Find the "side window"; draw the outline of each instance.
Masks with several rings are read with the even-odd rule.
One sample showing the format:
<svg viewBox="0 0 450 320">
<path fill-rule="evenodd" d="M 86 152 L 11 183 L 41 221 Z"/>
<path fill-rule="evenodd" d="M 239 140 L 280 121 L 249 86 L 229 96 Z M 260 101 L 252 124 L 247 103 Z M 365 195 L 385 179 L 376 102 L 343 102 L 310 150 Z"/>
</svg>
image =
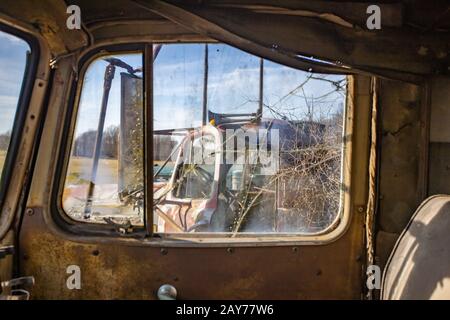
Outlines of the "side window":
<svg viewBox="0 0 450 320">
<path fill-rule="evenodd" d="M 142 53 L 131 53 L 106 56 L 101 57 L 91 62 L 85 73 L 77 110 L 77 115 L 71 150 L 63 192 L 63 208 L 69 217 L 77 221 L 100 223 L 130 223 L 134 225 L 143 225 L 144 170 L 143 165 L 143 87 L 142 72 L 143 58 Z"/>
<path fill-rule="evenodd" d="M 341 176 L 344 109 L 346 90 L 346 77 L 338 75 L 328 75 L 312 74 L 297 70 L 268 61 L 264 61 L 264 117 L 290 122 L 290 127 L 280 129 L 280 161 L 276 179 L 277 197 L 277 219 L 278 227 L 287 232 L 315 233 L 324 230 L 332 224 L 340 213 L 341 197 Z"/>
<path fill-rule="evenodd" d="M 233 236 L 239 233 L 271 233 L 314 234 L 322 232 L 333 224 L 341 213 L 342 192 L 341 181 L 343 122 L 346 92 L 346 77 L 342 75 L 321 75 L 297 70 L 265 60 L 224 44 L 159 44 L 154 64 L 154 115 L 155 141 L 154 164 L 157 169 L 154 173 L 155 208 L 153 216 L 155 230 L 160 233 L 179 233 L 220 232 Z M 164 142 L 160 138 L 161 133 L 165 135 Z M 158 151 L 167 148 L 165 153 Z"/>
<path fill-rule="evenodd" d="M 31 50 L 27 42 L 17 37 L 4 32 L 0 31 L 0 63 L 1 67 L 0 74 L 0 180 L 0 185 L 4 185 L 6 176 L 10 168 L 6 168 L 7 160 L 13 155 L 9 152 L 12 134 L 15 134 L 16 123 L 21 92 L 27 65 L 27 58 L 30 54 Z"/>
<path fill-rule="evenodd" d="M 154 44 L 153 49 L 153 102 L 153 229 L 157 233 L 219 233 L 230 236 L 241 234 L 319 234 L 341 220 L 343 195 L 341 176 L 346 88 L 346 76 L 315 74 L 294 69 L 260 58 L 224 44 Z M 144 178 L 144 141 L 142 53 L 106 55 L 91 62 L 85 72 L 78 104 L 69 162 L 66 173 L 62 203 L 67 215 L 77 221 L 96 223 L 129 223 L 143 226 Z"/>
</svg>

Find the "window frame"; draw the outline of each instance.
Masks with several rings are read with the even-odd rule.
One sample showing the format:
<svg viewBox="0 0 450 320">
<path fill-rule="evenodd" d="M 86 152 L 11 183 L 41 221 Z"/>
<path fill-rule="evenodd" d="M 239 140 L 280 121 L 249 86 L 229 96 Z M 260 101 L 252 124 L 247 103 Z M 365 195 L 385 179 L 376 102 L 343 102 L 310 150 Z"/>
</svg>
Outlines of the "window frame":
<svg viewBox="0 0 450 320">
<path fill-rule="evenodd" d="M 81 57 L 78 62 L 77 75 L 78 79 L 74 79 L 71 86 L 67 112 L 64 120 L 62 140 L 56 168 L 58 183 L 52 192 L 52 217 L 57 224 L 68 232 L 90 235 L 106 235 L 117 234 L 113 226 L 106 224 L 100 224 L 78 221 L 70 217 L 64 210 L 62 200 L 63 192 L 72 149 L 76 123 L 81 99 L 81 93 L 83 89 L 85 75 L 92 62 L 102 57 L 117 53 L 123 54 L 132 53 L 142 54 L 143 64 L 145 60 L 145 47 L 146 43 L 130 43 L 132 44 L 106 46 L 97 48 L 88 52 Z M 124 236 L 133 238 L 145 236 L 145 221 L 143 226 L 133 226 L 133 232 Z"/>
<path fill-rule="evenodd" d="M 151 107 L 150 116 L 143 118 L 152 119 L 153 109 L 152 92 L 148 93 L 148 87 L 153 88 L 151 79 L 147 78 L 149 74 L 153 77 L 153 68 L 145 63 L 152 56 L 148 49 L 158 44 L 197 44 L 218 43 L 214 41 L 196 41 L 161 41 L 133 42 L 114 45 L 104 45 L 88 50 L 82 54 L 78 61 L 78 81 L 74 80 L 71 89 L 65 117 L 60 151 L 56 167 L 57 181 L 52 190 L 51 213 L 53 219 L 59 227 L 77 235 L 122 238 L 135 238 L 141 243 L 145 243 L 152 246 L 166 246 L 171 247 L 188 246 L 239 246 L 250 247 L 255 246 L 324 245 L 338 240 L 347 230 L 351 223 L 351 193 L 348 187 L 350 183 L 352 139 L 350 139 L 354 124 L 353 119 L 353 106 L 349 106 L 351 94 L 347 79 L 347 88 L 343 118 L 343 142 L 341 148 L 341 170 L 340 170 L 342 189 L 340 196 L 340 202 L 339 211 L 333 223 L 320 232 L 308 234 L 290 233 L 239 233 L 233 238 L 229 232 L 175 233 L 158 233 L 153 230 L 152 212 L 149 213 L 144 204 L 144 226 L 134 226 L 131 234 L 119 235 L 111 225 L 75 221 L 69 217 L 62 207 L 62 197 L 70 155 L 78 109 L 85 74 L 92 61 L 102 56 L 117 53 L 123 54 L 137 52 L 142 52 L 143 56 L 144 78 L 144 108 Z M 144 122 L 144 135 L 148 134 L 150 129 L 153 137 L 153 123 Z M 148 201 L 153 199 L 152 187 L 148 189 L 145 197 Z M 149 149 L 153 151 L 151 139 L 145 143 Z M 149 159 L 144 159 L 144 166 L 148 168 Z M 144 181 L 147 186 L 147 179 L 152 177 L 145 174 Z M 351 75 L 341 74 L 350 78 Z M 146 154 L 152 155 L 152 151 Z M 145 168 L 145 172 L 151 172 Z"/>
<path fill-rule="evenodd" d="M 11 132 L 11 137 L 7 151 L 4 164 L 0 174 L 0 209 L 2 208 L 7 194 L 8 186 L 11 180 L 14 165 L 20 145 L 23 130 L 31 98 L 38 67 L 40 55 L 40 48 L 38 40 L 32 35 L 26 32 L 14 28 L 6 24 L 0 23 L 0 31 L 15 37 L 27 43 L 30 50 L 30 54 L 29 58 L 26 62 L 20 91 Z"/>
</svg>

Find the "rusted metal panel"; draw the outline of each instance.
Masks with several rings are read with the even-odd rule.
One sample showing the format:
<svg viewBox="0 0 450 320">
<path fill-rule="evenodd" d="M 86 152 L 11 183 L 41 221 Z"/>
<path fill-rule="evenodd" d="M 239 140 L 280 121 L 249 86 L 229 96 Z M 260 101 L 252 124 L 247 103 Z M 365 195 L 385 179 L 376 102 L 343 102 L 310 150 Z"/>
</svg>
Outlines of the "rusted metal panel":
<svg viewBox="0 0 450 320">
<path fill-rule="evenodd" d="M 355 215 L 349 231 L 337 241 L 325 246 L 238 248 L 164 248 L 102 243 L 81 243 L 67 240 L 52 233 L 44 222 L 42 208 L 34 208 L 33 216 L 25 216 L 21 237 L 21 273 L 34 275 L 36 282 L 33 292 L 33 299 L 155 299 L 157 290 L 163 283 L 170 283 L 178 289 L 179 299 L 360 299 L 361 285 L 362 215 Z M 68 290 L 66 286 L 66 267 L 74 264 L 81 267 L 82 290 Z"/>
<path fill-rule="evenodd" d="M 388 255 L 394 243 L 391 239 L 399 235 L 407 224 L 415 209 L 423 199 L 425 182 L 421 172 L 424 168 L 423 162 L 425 158 L 421 153 L 426 152 L 426 136 L 424 132 L 428 127 L 423 121 L 423 91 L 419 86 L 395 81 L 381 80 L 380 92 L 381 132 L 381 155 L 380 178 L 378 224 L 377 229 L 381 236 L 377 235 L 376 252 L 378 265 L 383 268 Z"/>
<path fill-rule="evenodd" d="M 28 177 L 29 163 L 34 145 L 36 132 L 38 131 L 39 122 L 44 106 L 44 100 L 50 75 L 50 68 L 48 64 L 51 56 L 48 48 L 43 38 L 25 25 L 22 25 L 15 20 L 4 17 L 0 15 L 0 22 L 20 30 L 36 40 L 36 46 L 35 50 L 39 52 L 38 60 L 36 62 L 36 74 L 30 74 L 30 83 L 25 87 L 28 91 L 30 101 L 26 107 L 26 116 L 23 123 L 22 134 L 20 138 L 20 144 L 15 156 L 15 165 L 10 178 L 7 192 L 3 202 L 0 214 L 0 240 L 6 234 L 14 221 L 17 208 L 18 208 L 24 185 Z"/>
<path fill-rule="evenodd" d="M 367 19 L 366 8 L 367 10 L 367 4 L 359 2 L 352 2 L 348 1 L 341 3 L 330 1 L 310 1 L 306 0 L 288 1 L 275 1 L 271 0 L 261 1 L 240 1 L 218 0 L 210 0 L 203 2 L 205 5 L 217 7 L 246 9 L 254 12 L 307 17 L 313 17 L 351 28 L 355 25 L 364 26 Z M 391 27 L 400 27 L 403 23 L 403 3 L 387 3 L 385 4 L 378 4 L 383 14 L 383 25 Z M 190 1 L 191 4 L 197 4 L 193 1 Z M 175 1 L 172 1 L 180 3 L 183 1 Z"/>
<path fill-rule="evenodd" d="M 430 169 L 429 192 L 430 195 L 441 194 L 450 194 L 450 143 L 430 143 Z"/>
<path fill-rule="evenodd" d="M 3 0 L 0 4 L 0 11 L 25 23 L 29 24 L 30 27 L 35 27 L 38 32 L 46 39 L 52 53 L 58 55 L 81 48 L 88 43 L 86 34 L 81 30 L 69 30 L 66 26 L 66 20 L 68 16 L 66 12 L 67 6 L 65 2 L 61 0 L 43 0 L 39 1 L 19 0 Z"/>
<path fill-rule="evenodd" d="M 420 44 L 418 37 L 402 28 L 394 29 L 386 28 L 379 30 L 375 38 L 372 31 L 359 28 L 350 28 L 339 25 L 326 24 L 319 19 L 305 18 L 287 15 L 276 15 L 265 13 L 256 13 L 248 10 L 200 5 L 173 4 L 157 0 L 135 1 L 149 10 L 201 34 L 206 34 L 221 41 L 226 42 L 253 53 L 258 54 L 282 63 L 302 68 L 302 56 L 311 56 L 317 59 L 328 59 L 335 64 L 327 67 L 338 69 L 341 65 L 352 66 L 352 72 L 371 73 L 395 79 L 416 82 L 421 80 L 415 76 L 421 74 L 429 74 L 438 69 L 445 73 L 447 68 L 438 65 L 448 65 L 448 49 L 441 39 L 432 33 L 420 39 Z M 317 61 L 309 66 L 316 72 L 320 72 L 323 66 Z M 421 47 L 426 48 L 424 53 L 417 49 Z M 346 72 L 345 67 L 339 72 Z"/>
<path fill-rule="evenodd" d="M 430 78 L 430 87 L 431 95 L 430 99 L 431 107 L 430 143 L 450 143 L 450 130 L 448 130 L 448 125 L 450 121 L 450 77 L 438 76 Z"/>
<path fill-rule="evenodd" d="M 417 185 L 419 170 L 419 156 L 420 144 L 418 144 L 421 130 L 420 103 L 421 96 L 419 87 L 399 82 L 385 80 L 381 82 L 380 94 L 382 122 L 382 137 L 381 156 L 382 162 L 381 166 L 380 191 L 381 196 L 379 221 L 381 229 L 388 232 L 400 233 L 406 225 L 414 210 L 421 201 L 418 195 Z"/>
</svg>

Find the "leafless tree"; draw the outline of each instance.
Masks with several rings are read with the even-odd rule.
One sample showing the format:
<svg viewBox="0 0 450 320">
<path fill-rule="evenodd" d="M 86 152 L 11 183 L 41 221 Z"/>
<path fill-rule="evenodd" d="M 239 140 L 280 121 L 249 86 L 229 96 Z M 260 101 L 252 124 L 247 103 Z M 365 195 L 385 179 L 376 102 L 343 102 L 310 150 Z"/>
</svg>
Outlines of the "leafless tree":
<svg viewBox="0 0 450 320">
<path fill-rule="evenodd" d="M 240 197 L 240 203 L 230 230 L 235 234 L 245 230 L 245 225 L 257 211 L 258 219 L 264 220 L 276 210 L 276 217 L 271 219 L 272 223 L 270 231 L 301 232 L 311 233 L 323 230 L 333 222 L 339 212 L 341 193 L 341 175 L 343 120 L 343 98 L 345 94 L 346 78 L 336 81 L 328 79 L 324 76 L 311 76 L 273 104 L 264 106 L 276 118 L 285 120 L 295 126 L 301 123 L 317 124 L 308 126 L 308 142 L 300 133 L 281 141 L 280 167 L 276 175 L 267 180 L 263 187 L 249 186 Z M 304 86 L 311 80 L 328 82 L 331 86 L 330 92 L 317 96 L 306 97 Z M 264 208 L 265 215 L 258 208 L 267 198 L 267 194 L 276 190 L 276 208 Z M 299 95 L 304 98 L 305 106 L 300 106 L 291 105 L 287 102 L 292 95 Z M 306 126 L 299 126 L 297 132 L 304 133 Z M 305 110 L 306 104 L 306 112 L 302 115 L 299 109 Z"/>
</svg>

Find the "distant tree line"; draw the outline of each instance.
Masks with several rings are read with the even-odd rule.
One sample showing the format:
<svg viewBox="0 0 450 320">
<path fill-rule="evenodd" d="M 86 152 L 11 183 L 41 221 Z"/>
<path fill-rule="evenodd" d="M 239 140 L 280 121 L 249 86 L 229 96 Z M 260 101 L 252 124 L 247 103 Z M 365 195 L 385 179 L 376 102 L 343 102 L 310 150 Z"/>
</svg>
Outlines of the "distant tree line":
<svg viewBox="0 0 450 320">
<path fill-rule="evenodd" d="M 101 150 L 101 158 L 116 159 L 118 158 L 119 134 L 119 127 L 115 126 L 110 126 L 104 131 L 102 139 Z M 97 130 L 89 130 L 78 136 L 75 140 L 73 151 L 73 156 L 84 157 L 92 157 L 95 145 Z"/>
<path fill-rule="evenodd" d="M 119 135 L 120 129 L 116 126 L 110 126 L 103 133 L 101 149 L 101 158 L 112 159 L 118 159 L 119 149 Z M 97 130 L 89 130 L 78 136 L 75 140 L 73 151 L 73 156 L 82 157 L 92 157 L 95 145 Z M 154 140 L 154 160 L 165 160 L 170 154 L 175 145 L 170 136 L 155 135 Z M 2 146 L 3 135 L 0 135 L 0 150 Z"/>
</svg>

